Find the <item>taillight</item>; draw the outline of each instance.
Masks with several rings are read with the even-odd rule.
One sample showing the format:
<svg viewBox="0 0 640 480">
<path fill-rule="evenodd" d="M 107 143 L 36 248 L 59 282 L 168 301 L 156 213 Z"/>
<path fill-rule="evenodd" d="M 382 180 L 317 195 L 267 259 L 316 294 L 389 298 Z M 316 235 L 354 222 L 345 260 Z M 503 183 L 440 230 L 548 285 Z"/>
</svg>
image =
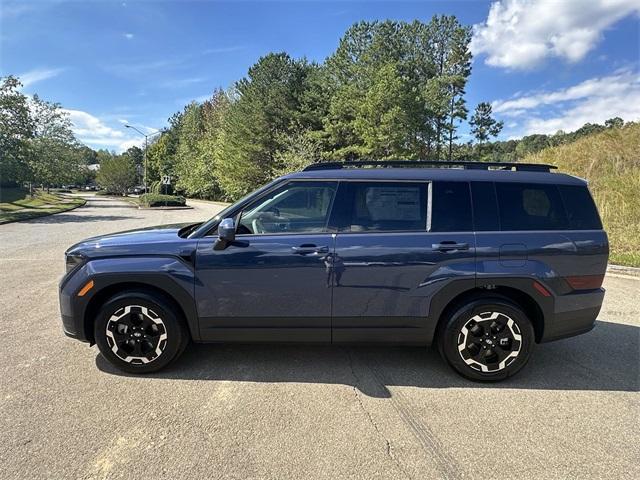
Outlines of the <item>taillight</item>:
<svg viewBox="0 0 640 480">
<path fill-rule="evenodd" d="M 604 275 L 585 275 L 581 276 L 575 276 L 565 277 L 565 279 L 569 285 L 573 290 L 589 290 L 596 289 L 600 288 L 602 284 L 604 279 Z"/>
</svg>

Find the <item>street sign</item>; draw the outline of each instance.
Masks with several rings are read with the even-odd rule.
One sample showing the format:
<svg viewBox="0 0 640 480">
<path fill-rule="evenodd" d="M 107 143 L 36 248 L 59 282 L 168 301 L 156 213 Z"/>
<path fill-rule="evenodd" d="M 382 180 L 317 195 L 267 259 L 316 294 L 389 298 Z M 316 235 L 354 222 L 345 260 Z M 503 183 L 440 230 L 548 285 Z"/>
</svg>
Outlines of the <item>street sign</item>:
<svg viewBox="0 0 640 480">
<path fill-rule="evenodd" d="M 162 176 L 162 178 L 161 183 L 164 185 L 170 185 L 171 183 L 171 176 L 169 175 L 164 175 L 166 176 Z"/>
</svg>

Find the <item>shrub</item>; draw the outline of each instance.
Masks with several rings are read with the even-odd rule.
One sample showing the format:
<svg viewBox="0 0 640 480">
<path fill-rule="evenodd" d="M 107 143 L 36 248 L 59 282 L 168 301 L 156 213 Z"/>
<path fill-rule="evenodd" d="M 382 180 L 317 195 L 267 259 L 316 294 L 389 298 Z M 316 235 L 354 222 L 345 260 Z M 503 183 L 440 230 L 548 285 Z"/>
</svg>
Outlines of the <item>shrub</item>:
<svg viewBox="0 0 640 480">
<path fill-rule="evenodd" d="M 152 193 L 147 193 L 149 194 L 144 194 L 139 197 L 139 201 L 141 205 L 148 207 L 163 206 L 186 206 L 186 200 L 184 197 L 180 196 L 165 195 Z"/>
</svg>

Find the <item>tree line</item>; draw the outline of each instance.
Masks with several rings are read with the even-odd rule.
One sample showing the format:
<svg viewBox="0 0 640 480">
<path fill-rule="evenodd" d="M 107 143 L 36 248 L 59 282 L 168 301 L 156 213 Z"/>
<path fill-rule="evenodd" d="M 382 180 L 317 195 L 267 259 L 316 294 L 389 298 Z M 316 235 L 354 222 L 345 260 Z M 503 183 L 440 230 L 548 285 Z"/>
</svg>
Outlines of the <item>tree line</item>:
<svg viewBox="0 0 640 480">
<path fill-rule="evenodd" d="M 491 104 L 483 101 L 470 112 L 465 99 L 465 89 L 471 73 L 471 29 L 452 16 L 435 16 L 428 23 L 387 21 L 359 22 L 348 29 L 339 41 L 337 48 L 322 64 L 292 57 L 285 52 L 266 54 L 248 69 L 247 75 L 226 90 L 218 89 L 205 102 L 191 102 L 169 119 L 169 127 L 150 144 L 147 151 L 147 182 L 158 192 L 162 176 L 171 175 L 173 190 L 192 197 L 234 200 L 279 175 L 298 170 L 314 162 L 371 159 L 514 161 L 548 146 L 569 142 L 600 129 L 618 127 L 622 119 L 610 119 L 605 126 L 588 124 L 575 132 L 550 135 L 530 135 L 519 140 L 493 141 L 504 125 L 493 117 Z M 114 193 L 125 193 L 129 187 L 142 183 L 144 152 L 136 146 L 119 155 L 102 149 L 97 152 L 79 144 L 71 132 L 69 121 L 59 105 L 33 97 L 34 108 L 29 107 L 27 98 L 19 92 L 19 80 L 7 76 L 0 89 L 0 145 L 3 154 L 0 181 L 34 182 L 46 185 L 73 181 L 94 181 L 86 165 L 100 163 L 97 182 Z M 474 141 L 460 142 L 459 129 L 466 121 Z"/>
<path fill-rule="evenodd" d="M 176 178 L 175 188 L 191 196 L 234 199 L 277 176 L 319 161 L 370 159 L 446 159 L 455 157 L 459 126 L 469 117 L 464 91 L 471 72 L 470 29 L 452 16 L 436 16 L 429 23 L 388 21 L 360 22 L 349 28 L 340 40 L 336 51 L 321 64 L 293 58 L 286 53 L 271 53 L 259 59 L 248 71 L 247 75 L 227 90 L 216 90 L 211 98 L 201 103 L 193 102 L 171 117 L 168 129 L 148 148 L 149 178 L 159 179 L 163 175 L 171 175 Z M 468 121 L 479 143 L 485 143 L 500 132 L 502 124 L 493 119 L 490 104 L 482 102 Z"/>
<path fill-rule="evenodd" d="M 58 187 L 71 184 L 84 185 L 97 182 L 113 193 L 125 194 L 128 188 L 140 183 L 144 151 L 135 145 L 120 155 L 106 150 L 94 150 L 78 141 L 73 133 L 70 118 L 60 104 L 47 101 L 36 95 L 28 97 L 21 92 L 21 81 L 13 76 L 8 76 L 0 80 L 0 187 L 21 186 L 27 184 L 31 187 L 38 186 L 48 189 L 53 186 Z M 99 164 L 100 168 L 97 172 L 89 166 Z"/>
</svg>

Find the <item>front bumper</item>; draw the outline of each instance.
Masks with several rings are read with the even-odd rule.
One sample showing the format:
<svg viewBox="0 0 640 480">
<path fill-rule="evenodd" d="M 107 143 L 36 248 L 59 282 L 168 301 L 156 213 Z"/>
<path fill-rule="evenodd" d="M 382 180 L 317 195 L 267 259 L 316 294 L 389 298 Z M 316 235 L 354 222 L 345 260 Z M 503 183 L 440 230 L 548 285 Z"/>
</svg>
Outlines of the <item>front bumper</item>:
<svg viewBox="0 0 640 480">
<path fill-rule="evenodd" d="M 89 342 L 85 335 L 84 320 L 84 313 L 89 297 L 78 297 L 79 290 L 86 284 L 89 279 L 86 269 L 86 265 L 72 272 L 70 276 L 66 275 L 61 279 L 59 286 L 59 301 L 64 335 L 85 342 Z"/>
<path fill-rule="evenodd" d="M 553 341 L 586 333 L 593 329 L 602 305 L 605 293 L 605 289 L 600 289 L 582 293 L 575 293 L 556 297 L 552 321 L 546 326 L 542 342 Z"/>
</svg>

